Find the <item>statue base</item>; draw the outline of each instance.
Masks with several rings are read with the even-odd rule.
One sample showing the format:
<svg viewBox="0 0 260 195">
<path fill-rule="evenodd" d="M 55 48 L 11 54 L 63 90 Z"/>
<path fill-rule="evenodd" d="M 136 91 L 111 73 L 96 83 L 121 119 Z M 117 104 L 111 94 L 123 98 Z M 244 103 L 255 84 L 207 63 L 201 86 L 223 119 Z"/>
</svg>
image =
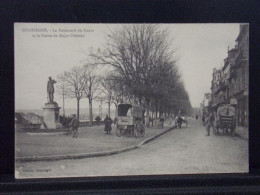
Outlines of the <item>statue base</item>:
<svg viewBox="0 0 260 195">
<path fill-rule="evenodd" d="M 43 110 L 43 124 L 44 128 L 51 129 L 57 129 L 62 127 L 62 126 L 59 122 L 59 112 L 60 108 L 56 102 L 51 102 L 49 103 L 45 103 L 44 107 L 42 108 Z"/>
</svg>

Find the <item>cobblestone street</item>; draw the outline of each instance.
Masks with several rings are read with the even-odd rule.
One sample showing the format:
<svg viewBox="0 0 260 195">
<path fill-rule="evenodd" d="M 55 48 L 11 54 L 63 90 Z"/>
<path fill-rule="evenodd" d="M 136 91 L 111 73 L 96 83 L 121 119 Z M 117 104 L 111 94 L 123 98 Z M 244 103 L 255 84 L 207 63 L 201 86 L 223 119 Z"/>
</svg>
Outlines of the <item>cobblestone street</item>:
<svg viewBox="0 0 260 195">
<path fill-rule="evenodd" d="M 201 120 L 190 119 L 188 128 L 184 126 L 180 129 L 175 129 L 165 134 L 151 142 L 137 149 L 130 151 L 110 156 L 80 159 L 52 161 L 26 162 L 16 164 L 16 175 L 22 178 L 32 177 L 36 178 L 55 177 L 73 177 L 102 176 L 142 175 L 167 174 L 181 174 L 214 173 L 235 173 L 248 172 L 248 140 L 237 137 L 233 137 L 221 135 L 216 136 L 212 134 L 206 137 L 206 130 L 201 124 Z"/>
</svg>

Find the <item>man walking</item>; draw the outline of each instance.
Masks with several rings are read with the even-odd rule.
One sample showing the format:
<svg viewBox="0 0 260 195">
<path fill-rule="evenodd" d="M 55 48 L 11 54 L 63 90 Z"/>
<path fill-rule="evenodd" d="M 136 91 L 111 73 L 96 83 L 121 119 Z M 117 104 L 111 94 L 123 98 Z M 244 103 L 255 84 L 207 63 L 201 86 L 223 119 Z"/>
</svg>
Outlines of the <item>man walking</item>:
<svg viewBox="0 0 260 195">
<path fill-rule="evenodd" d="M 210 136 L 210 132 L 211 122 L 212 114 L 208 112 L 205 114 L 205 120 L 204 125 L 206 126 L 207 136 Z"/>
<path fill-rule="evenodd" d="M 106 114 L 106 118 L 104 120 L 105 125 L 105 129 L 104 129 L 106 132 L 106 134 L 110 134 L 112 128 L 111 125 L 113 122 L 111 118 L 107 115 Z"/>
<path fill-rule="evenodd" d="M 73 136 L 72 138 L 75 138 L 73 137 L 77 138 L 78 137 L 78 133 L 79 121 L 77 117 L 75 116 L 77 115 L 73 115 L 73 118 L 70 125 L 72 126 Z"/>
</svg>

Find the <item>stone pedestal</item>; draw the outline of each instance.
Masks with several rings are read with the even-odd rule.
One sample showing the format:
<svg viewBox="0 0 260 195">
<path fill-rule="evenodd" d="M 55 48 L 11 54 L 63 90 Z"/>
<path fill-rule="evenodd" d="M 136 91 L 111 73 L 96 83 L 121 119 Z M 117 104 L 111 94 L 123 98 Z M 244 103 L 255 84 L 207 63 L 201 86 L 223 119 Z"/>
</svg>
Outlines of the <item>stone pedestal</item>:
<svg viewBox="0 0 260 195">
<path fill-rule="evenodd" d="M 61 128 L 62 126 L 59 122 L 59 112 L 60 108 L 56 102 L 51 102 L 53 103 L 45 103 L 44 107 L 43 108 L 44 115 L 43 118 L 44 126 L 49 129 L 54 129 Z"/>
</svg>

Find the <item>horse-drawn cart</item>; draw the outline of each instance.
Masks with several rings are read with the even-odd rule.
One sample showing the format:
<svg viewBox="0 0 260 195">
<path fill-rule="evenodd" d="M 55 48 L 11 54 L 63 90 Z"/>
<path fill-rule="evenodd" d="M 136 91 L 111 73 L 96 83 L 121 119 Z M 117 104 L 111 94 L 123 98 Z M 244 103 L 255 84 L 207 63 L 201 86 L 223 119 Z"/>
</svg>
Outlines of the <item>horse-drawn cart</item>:
<svg viewBox="0 0 260 195">
<path fill-rule="evenodd" d="M 218 134 L 220 129 L 222 129 L 222 132 L 226 134 L 234 135 L 236 127 L 236 115 L 235 108 L 232 106 L 228 104 L 226 105 L 220 106 L 217 111 L 216 130 L 216 134 Z"/>
<path fill-rule="evenodd" d="M 143 110 L 141 107 L 129 104 L 119 104 L 118 107 L 118 112 L 117 129 L 116 133 L 119 137 L 126 134 L 130 135 L 134 135 L 136 137 L 140 137 L 145 135 L 144 115 L 144 111 Z"/>
</svg>

